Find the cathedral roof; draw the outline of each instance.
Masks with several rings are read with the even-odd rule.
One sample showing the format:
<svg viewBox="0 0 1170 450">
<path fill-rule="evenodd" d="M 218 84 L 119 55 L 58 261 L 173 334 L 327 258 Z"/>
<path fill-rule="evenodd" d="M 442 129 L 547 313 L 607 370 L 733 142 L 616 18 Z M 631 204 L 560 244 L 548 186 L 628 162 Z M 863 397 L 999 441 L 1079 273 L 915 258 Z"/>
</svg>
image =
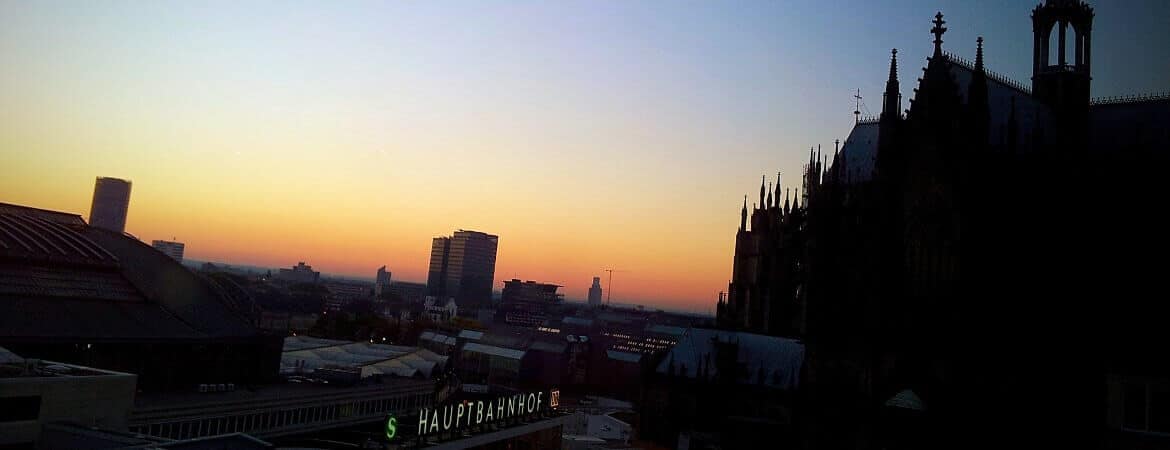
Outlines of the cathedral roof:
<svg viewBox="0 0 1170 450">
<path fill-rule="evenodd" d="M 874 120 L 863 120 L 856 124 L 844 142 L 840 152 L 840 159 L 844 162 L 847 173 L 844 177 L 851 183 L 871 180 L 878 148 L 879 124 Z M 835 160 L 833 165 L 840 164 L 839 160 Z"/>
<path fill-rule="evenodd" d="M 1170 94 L 1144 96 L 1116 98 L 1097 100 L 1091 103 L 1089 124 L 1090 130 L 1090 148 L 1106 151 L 1130 148 L 1170 148 L 1170 131 L 1166 126 L 1170 121 Z"/>
<path fill-rule="evenodd" d="M 1040 103 L 1026 86 L 1007 77 L 985 69 L 988 92 L 988 103 L 990 120 L 988 142 L 993 146 L 1008 146 L 1008 123 L 1011 113 L 1013 98 L 1015 103 L 1015 115 L 1018 128 L 1016 148 L 1023 153 L 1031 150 L 1031 140 L 1027 138 L 1038 126 L 1043 127 L 1050 119 L 1050 112 L 1048 107 Z M 958 86 L 958 91 L 962 103 L 967 104 L 969 87 L 975 75 L 975 68 L 972 62 L 951 53 L 943 53 L 949 64 L 951 74 Z"/>
</svg>

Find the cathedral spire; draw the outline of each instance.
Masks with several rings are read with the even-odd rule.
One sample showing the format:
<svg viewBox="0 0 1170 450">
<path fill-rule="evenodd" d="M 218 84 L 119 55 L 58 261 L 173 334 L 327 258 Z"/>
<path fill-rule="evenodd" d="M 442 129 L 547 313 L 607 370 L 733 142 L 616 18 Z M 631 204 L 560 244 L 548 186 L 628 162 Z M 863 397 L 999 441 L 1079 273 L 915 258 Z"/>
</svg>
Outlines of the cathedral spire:
<svg viewBox="0 0 1170 450">
<path fill-rule="evenodd" d="M 769 182 L 768 194 L 767 195 L 767 200 L 765 204 L 765 209 L 771 208 L 772 204 L 773 204 L 772 189 L 772 184 L 773 183 Z"/>
<path fill-rule="evenodd" d="M 969 123 L 972 140 L 979 149 L 987 144 L 990 126 L 990 112 L 987 79 L 983 63 L 983 39 L 980 35 L 977 39 L 977 46 L 975 68 L 971 81 L 968 87 L 968 103 L 971 119 Z"/>
<path fill-rule="evenodd" d="M 983 39 L 980 35 L 977 39 L 977 48 L 975 64 L 975 70 L 980 73 L 984 72 L 983 55 Z"/>
<path fill-rule="evenodd" d="M 784 206 L 784 213 L 787 214 L 791 211 L 791 205 L 790 201 L 791 191 L 790 189 L 786 189 L 785 201 Z"/>
<path fill-rule="evenodd" d="M 943 15 L 941 12 L 937 12 L 935 18 L 932 22 L 935 26 L 931 29 L 931 33 L 935 35 L 934 44 L 934 57 L 942 57 L 942 50 L 941 46 L 943 42 L 942 36 L 948 29 L 944 26 L 946 22 L 943 19 Z"/>
<path fill-rule="evenodd" d="M 761 184 L 759 194 L 759 204 L 762 209 L 766 204 L 764 203 L 765 197 L 765 193 L 766 175 L 762 175 L 761 180 Z"/>
<path fill-rule="evenodd" d="M 741 221 L 739 229 L 741 231 L 746 231 L 747 217 L 747 205 L 746 201 L 747 199 L 747 195 L 744 195 L 744 201 L 743 206 L 741 210 Z"/>
<path fill-rule="evenodd" d="M 900 102 L 901 98 L 900 93 L 900 88 L 897 76 L 897 62 L 896 58 L 897 52 L 897 48 L 891 50 L 891 58 L 889 75 L 883 96 L 884 98 L 882 115 L 885 117 L 900 117 Z"/>
<path fill-rule="evenodd" d="M 775 188 L 775 202 L 772 207 L 780 207 L 780 193 L 782 178 L 780 172 L 777 172 L 777 178 Z"/>
</svg>

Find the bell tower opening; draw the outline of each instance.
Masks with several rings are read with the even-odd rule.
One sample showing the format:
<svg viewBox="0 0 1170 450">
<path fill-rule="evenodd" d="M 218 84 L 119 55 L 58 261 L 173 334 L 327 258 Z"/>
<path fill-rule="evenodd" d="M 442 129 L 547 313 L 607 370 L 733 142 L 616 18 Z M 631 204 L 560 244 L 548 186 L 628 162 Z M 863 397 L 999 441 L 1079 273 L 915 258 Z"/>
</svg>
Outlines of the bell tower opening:
<svg viewBox="0 0 1170 450">
<path fill-rule="evenodd" d="M 1032 87 L 1033 95 L 1041 102 L 1050 107 L 1056 117 L 1059 135 L 1076 142 L 1076 134 L 1084 131 L 1088 116 L 1091 75 L 1091 31 L 1094 14 L 1093 8 L 1082 0 L 1046 0 L 1032 11 L 1034 45 Z"/>
</svg>

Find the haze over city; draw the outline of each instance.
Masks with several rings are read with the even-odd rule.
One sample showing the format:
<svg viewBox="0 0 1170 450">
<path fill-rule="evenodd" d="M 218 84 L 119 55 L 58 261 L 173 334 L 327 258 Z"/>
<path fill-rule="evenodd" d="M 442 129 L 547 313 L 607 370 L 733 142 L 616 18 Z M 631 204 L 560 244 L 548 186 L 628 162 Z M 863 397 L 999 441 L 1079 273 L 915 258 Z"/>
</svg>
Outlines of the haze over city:
<svg viewBox="0 0 1170 450">
<path fill-rule="evenodd" d="M 389 265 L 398 280 L 425 281 L 431 238 L 462 228 L 500 235 L 496 281 L 517 278 L 562 284 L 569 298 L 583 298 L 592 278 L 616 267 L 614 300 L 705 312 L 727 286 L 743 194 L 754 201 L 760 175 L 785 174 L 784 186 L 795 188 L 810 145 L 828 149 L 852 127 L 855 89 L 860 89 L 865 113 L 878 114 L 890 47 L 903 49 L 903 90 L 907 95 L 931 45 L 925 24 L 937 8 L 948 13 L 947 50 L 972 58 L 976 36 L 983 36 L 990 69 L 1026 81 L 1032 56 L 1029 2 L 914 1 L 891 4 L 802 2 L 749 4 L 621 2 L 500 3 L 488 8 L 483 2 L 321 3 L 0 3 L 0 110 L 0 190 L 6 202 L 87 214 L 95 176 L 119 176 L 135 183 L 126 231 L 144 240 L 177 238 L 186 243 L 188 258 L 277 267 L 306 261 L 325 273 L 370 277 L 378 266 Z M 1170 47 L 1135 45 L 1136 40 L 1170 42 L 1170 2 L 1095 2 L 1093 97 L 1157 91 L 1170 71 Z"/>
</svg>

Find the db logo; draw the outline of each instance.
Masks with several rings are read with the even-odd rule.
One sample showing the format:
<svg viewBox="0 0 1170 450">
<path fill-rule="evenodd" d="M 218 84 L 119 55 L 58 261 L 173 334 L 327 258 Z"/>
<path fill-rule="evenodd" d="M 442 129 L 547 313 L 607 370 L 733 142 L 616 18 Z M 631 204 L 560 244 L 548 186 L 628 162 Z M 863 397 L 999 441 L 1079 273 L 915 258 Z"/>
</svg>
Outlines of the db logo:
<svg viewBox="0 0 1170 450">
<path fill-rule="evenodd" d="M 549 404 L 550 408 L 557 408 L 559 405 L 559 390 L 550 390 L 550 399 Z"/>
</svg>

